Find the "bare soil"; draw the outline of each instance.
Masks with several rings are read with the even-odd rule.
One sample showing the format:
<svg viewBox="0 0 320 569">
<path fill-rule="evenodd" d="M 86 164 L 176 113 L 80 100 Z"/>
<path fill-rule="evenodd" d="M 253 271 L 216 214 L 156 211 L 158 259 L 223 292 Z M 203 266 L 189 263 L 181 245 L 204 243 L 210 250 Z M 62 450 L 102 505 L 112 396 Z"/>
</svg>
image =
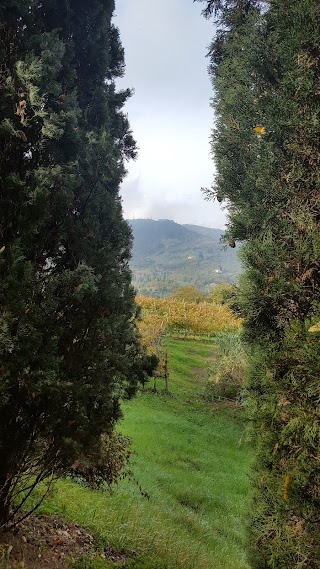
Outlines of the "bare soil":
<svg viewBox="0 0 320 569">
<path fill-rule="evenodd" d="M 78 558 L 85 555 L 90 555 L 107 559 L 120 565 L 124 564 L 128 557 L 123 552 L 119 552 L 109 547 L 104 548 L 98 547 L 92 535 L 76 524 L 64 522 L 58 515 L 38 517 L 33 514 L 13 530 L 0 533 L 0 569 L 69 569 L 73 562 Z"/>
</svg>

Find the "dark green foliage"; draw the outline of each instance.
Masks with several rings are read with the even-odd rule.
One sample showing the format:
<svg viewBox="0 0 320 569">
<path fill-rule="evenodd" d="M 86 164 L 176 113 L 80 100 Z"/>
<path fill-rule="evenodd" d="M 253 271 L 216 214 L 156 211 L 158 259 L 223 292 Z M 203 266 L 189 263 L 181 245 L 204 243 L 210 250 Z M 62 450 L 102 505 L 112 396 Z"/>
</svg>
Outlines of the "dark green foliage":
<svg viewBox="0 0 320 569">
<path fill-rule="evenodd" d="M 228 240 L 246 240 L 241 256 L 246 269 L 241 285 L 240 298 L 244 320 L 244 333 L 250 354 L 249 390 L 254 430 L 258 440 L 257 476 L 250 549 L 253 567 L 257 569 L 319 568 L 320 550 L 320 497 L 319 334 L 308 332 L 311 325 L 319 322 L 320 278 L 320 220 L 319 197 L 320 167 L 319 85 L 320 65 L 320 5 L 318 0 L 275 0 L 268 2 L 234 0 L 216 3 L 218 31 L 210 51 L 211 64 L 210 71 L 215 89 L 214 105 L 217 115 L 216 127 L 213 133 L 213 143 L 218 175 L 209 196 L 226 201 L 230 208 Z"/>
<path fill-rule="evenodd" d="M 94 490 L 107 488 L 112 491 L 113 486 L 123 479 L 131 475 L 130 466 L 130 462 L 133 452 L 131 448 L 131 440 L 120 433 L 113 432 L 108 436 L 101 436 L 99 443 L 100 448 L 97 453 L 95 449 L 89 449 L 84 456 L 78 458 L 68 473 L 74 480 L 85 485 Z"/>
<path fill-rule="evenodd" d="M 24 476 L 34 475 L 36 481 L 65 471 L 89 448 L 98 452 L 100 435 L 112 431 L 113 421 L 119 417 L 119 398 L 134 394 L 138 380 L 145 379 L 145 359 L 140 349 L 134 322 L 136 311 L 129 267 L 131 230 L 123 219 L 118 189 L 125 173 L 124 160 L 135 156 L 136 150 L 127 119 L 121 109 L 130 92 L 116 92 L 114 79 L 123 73 L 124 63 L 118 32 L 111 22 L 114 0 L 52 0 L 6 1 L 0 6 L 0 220 L 0 393 L 0 521 L 5 522 L 9 515 L 10 504 L 19 499 L 17 493 Z"/>
<path fill-rule="evenodd" d="M 255 435 L 259 437 L 259 454 L 260 470 L 255 501 L 254 523 L 252 530 L 254 539 L 258 546 L 252 546 L 254 567 L 267 567 L 267 561 L 274 567 L 309 567 L 314 568 L 318 567 L 320 557 L 319 536 L 319 468 L 318 464 L 319 442 L 319 404 L 320 398 L 319 375 L 319 338 L 308 333 L 306 326 L 297 321 L 290 326 L 278 347 L 274 342 L 255 350 L 249 393 L 253 394 Z"/>
</svg>

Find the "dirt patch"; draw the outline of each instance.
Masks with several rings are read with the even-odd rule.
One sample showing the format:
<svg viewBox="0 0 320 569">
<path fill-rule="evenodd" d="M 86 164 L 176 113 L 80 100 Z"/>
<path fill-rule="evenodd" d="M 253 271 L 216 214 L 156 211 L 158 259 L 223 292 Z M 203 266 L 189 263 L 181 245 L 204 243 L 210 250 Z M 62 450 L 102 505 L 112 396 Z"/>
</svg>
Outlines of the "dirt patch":
<svg viewBox="0 0 320 569">
<path fill-rule="evenodd" d="M 103 549 L 98 547 L 92 535 L 76 524 L 66 523 L 58 516 L 31 516 L 12 531 L 0 533 L 0 569 L 68 569 L 74 560 L 88 554 L 122 564 L 128 559 L 127 555 L 110 547 Z"/>
</svg>

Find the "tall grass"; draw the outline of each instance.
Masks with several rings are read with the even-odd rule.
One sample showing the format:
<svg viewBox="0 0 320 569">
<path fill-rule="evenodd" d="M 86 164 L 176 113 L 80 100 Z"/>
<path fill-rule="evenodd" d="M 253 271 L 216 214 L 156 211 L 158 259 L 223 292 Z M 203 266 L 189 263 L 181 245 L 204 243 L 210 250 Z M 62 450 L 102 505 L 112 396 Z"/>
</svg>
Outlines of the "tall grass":
<svg viewBox="0 0 320 569">
<path fill-rule="evenodd" d="M 124 418 L 119 426 L 120 431 L 132 438 L 135 455 L 133 467 L 134 476 L 144 492 L 142 496 L 136 481 L 122 481 L 113 495 L 80 487 L 69 480 L 59 482 L 54 492 L 41 511 L 59 513 L 89 529 L 103 548 L 112 547 L 125 552 L 127 557 L 124 567 L 132 569 L 247 569 L 245 549 L 245 528 L 250 494 L 248 473 L 251 458 L 250 451 L 242 439 L 242 426 L 221 413 L 212 411 L 199 395 L 205 383 L 201 369 L 207 367 L 207 359 L 212 351 L 212 344 L 192 341 L 169 340 L 171 378 L 169 385 L 170 395 L 153 395 L 146 391 L 124 406 Z M 77 563 L 77 569 L 96 569 L 116 566 L 103 559 L 93 560 L 88 556 Z"/>
<path fill-rule="evenodd" d="M 240 396 L 243 386 L 247 359 L 240 335 L 240 331 L 233 331 L 229 332 L 221 332 L 215 336 L 216 358 L 210 370 L 206 393 L 208 399 L 213 400 L 218 398 L 236 399 Z"/>
</svg>

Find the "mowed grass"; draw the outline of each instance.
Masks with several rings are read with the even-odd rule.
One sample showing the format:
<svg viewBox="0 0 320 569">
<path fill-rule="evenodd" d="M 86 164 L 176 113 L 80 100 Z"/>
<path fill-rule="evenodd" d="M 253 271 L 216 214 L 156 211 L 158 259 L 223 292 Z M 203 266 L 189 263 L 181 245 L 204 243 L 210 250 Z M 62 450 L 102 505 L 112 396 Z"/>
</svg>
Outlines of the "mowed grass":
<svg viewBox="0 0 320 569">
<path fill-rule="evenodd" d="M 132 438 L 135 454 L 133 464 L 134 477 L 147 497 L 142 495 L 135 481 L 122 481 L 112 496 L 102 492 L 93 492 L 68 481 L 58 482 L 54 495 L 44 505 L 44 511 L 57 512 L 87 528 L 104 548 L 110 546 L 127 553 L 129 558 L 124 567 L 135 569 L 248 569 L 245 551 L 245 536 L 250 497 L 249 473 L 251 453 L 245 441 L 243 422 L 204 402 L 201 395 L 204 385 L 207 362 L 213 348 L 212 343 L 196 341 L 169 340 L 170 362 L 169 396 L 145 392 L 124 406 L 124 417 L 118 428 Z M 84 569 L 117 566 L 104 560 L 91 561 L 88 557 L 76 566 Z"/>
</svg>

